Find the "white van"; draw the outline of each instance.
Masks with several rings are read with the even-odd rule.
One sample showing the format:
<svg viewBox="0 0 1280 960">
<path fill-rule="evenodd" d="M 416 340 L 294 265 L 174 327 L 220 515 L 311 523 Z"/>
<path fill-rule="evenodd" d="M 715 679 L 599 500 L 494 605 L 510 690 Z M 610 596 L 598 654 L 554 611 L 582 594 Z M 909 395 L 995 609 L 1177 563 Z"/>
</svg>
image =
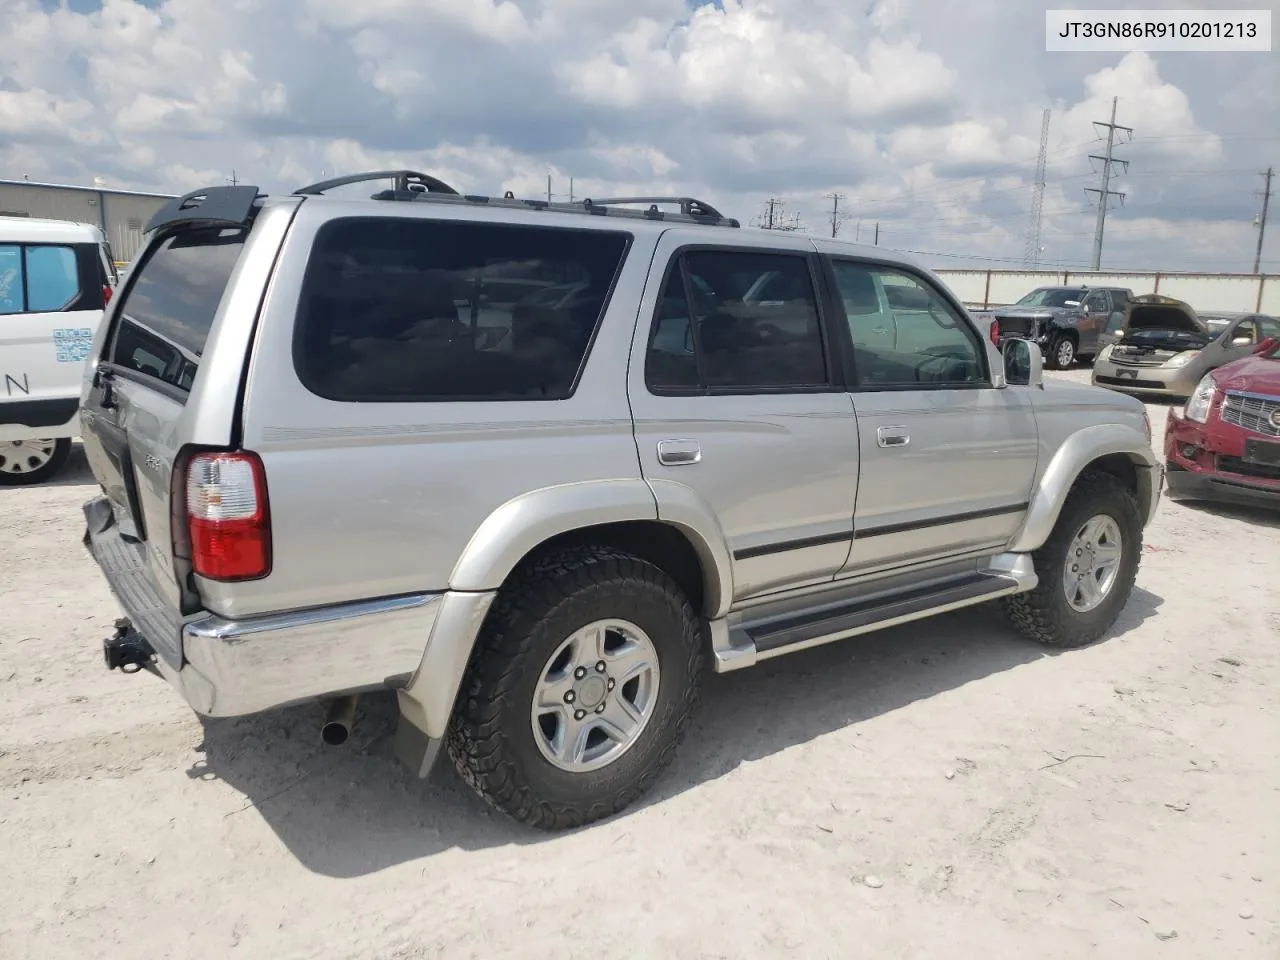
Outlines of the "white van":
<svg viewBox="0 0 1280 960">
<path fill-rule="evenodd" d="M 0 216 L 0 486 L 35 484 L 51 478 L 65 464 L 78 431 L 78 413 L 83 363 L 118 278 L 109 245 L 99 227 L 75 222 Z"/>
</svg>

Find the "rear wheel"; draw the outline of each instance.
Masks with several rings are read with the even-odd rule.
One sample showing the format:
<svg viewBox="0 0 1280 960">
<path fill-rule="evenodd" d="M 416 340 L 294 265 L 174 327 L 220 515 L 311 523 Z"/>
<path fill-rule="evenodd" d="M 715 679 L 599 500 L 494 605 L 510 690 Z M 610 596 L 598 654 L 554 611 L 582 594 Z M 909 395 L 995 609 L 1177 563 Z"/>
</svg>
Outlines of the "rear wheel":
<svg viewBox="0 0 1280 960">
<path fill-rule="evenodd" d="M 1068 369 L 1076 362 L 1076 349 L 1075 342 L 1069 336 L 1059 335 L 1051 342 L 1048 359 L 1050 366 L 1055 369 L 1063 370 Z"/>
<path fill-rule="evenodd" d="M 0 485 L 17 486 L 39 484 L 52 478 L 65 464 L 71 452 L 71 440 L 67 438 L 54 439 L 32 439 L 9 441 L 0 441 Z"/>
<path fill-rule="evenodd" d="M 547 830 L 580 826 L 621 811 L 648 790 L 671 759 L 696 709 L 706 658 L 702 625 L 687 598 L 662 569 L 628 554 L 599 546 L 562 550 L 524 568 L 503 589 L 487 619 L 467 673 L 451 725 L 448 747 L 462 778 L 492 806 L 529 825 Z"/>
<path fill-rule="evenodd" d="M 1080 477 L 1068 497 L 1048 541 L 1032 555 L 1039 582 L 1035 590 L 1007 598 L 1002 603 L 1013 624 L 1027 637 L 1049 646 L 1068 648 L 1083 646 L 1098 640 L 1115 622 L 1132 592 L 1141 558 L 1143 529 L 1141 513 L 1134 493 L 1111 475 L 1096 473 Z"/>
</svg>

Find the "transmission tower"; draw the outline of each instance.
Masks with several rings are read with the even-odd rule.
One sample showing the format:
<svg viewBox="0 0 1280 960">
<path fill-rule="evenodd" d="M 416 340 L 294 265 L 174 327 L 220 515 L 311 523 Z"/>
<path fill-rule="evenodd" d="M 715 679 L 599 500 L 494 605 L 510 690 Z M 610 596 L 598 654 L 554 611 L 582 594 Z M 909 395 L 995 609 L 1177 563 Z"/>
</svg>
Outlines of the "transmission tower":
<svg viewBox="0 0 1280 960">
<path fill-rule="evenodd" d="M 1038 262 L 1041 243 L 1041 233 L 1043 200 L 1046 184 L 1046 169 L 1047 147 L 1051 110 L 1046 108 L 1043 113 L 1039 152 L 1024 253 L 1024 260 L 1028 266 L 1035 267 Z"/>
<path fill-rule="evenodd" d="M 1112 157 L 1116 130 L 1123 130 L 1131 139 L 1133 132 L 1132 128 L 1118 126 L 1115 122 L 1118 97 L 1113 97 L 1113 101 L 1110 123 L 1104 123 L 1095 121 L 1093 125 L 1107 129 L 1107 143 L 1105 155 L 1090 155 L 1090 159 L 1095 159 L 1103 162 L 1100 188 L 1087 188 L 1085 192 L 1098 194 L 1098 209 L 1093 250 L 1092 267 L 1094 271 L 1100 270 L 1103 239 L 1108 202 L 1111 196 L 1118 196 L 1123 203 L 1125 193 L 1109 190 L 1113 164 L 1121 164 L 1127 173 L 1128 161 Z"/>
</svg>

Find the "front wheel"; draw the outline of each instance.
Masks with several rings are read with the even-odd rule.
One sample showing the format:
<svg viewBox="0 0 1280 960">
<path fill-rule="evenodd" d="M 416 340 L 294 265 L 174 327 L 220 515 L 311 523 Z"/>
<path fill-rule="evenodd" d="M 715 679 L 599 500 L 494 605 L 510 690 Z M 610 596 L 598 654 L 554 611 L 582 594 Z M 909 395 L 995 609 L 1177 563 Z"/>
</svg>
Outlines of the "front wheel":
<svg viewBox="0 0 1280 960">
<path fill-rule="evenodd" d="M 558 551 L 527 567 L 502 589 L 485 624 L 466 675 L 450 729 L 448 748 L 462 778 L 489 804 L 517 820 L 544 830 L 581 826 L 621 811 L 646 792 L 671 760 L 696 708 L 706 661 L 702 624 L 681 589 L 658 567 L 610 548 L 586 547 Z"/>
<path fill-rule="evenodd" d="M 1069 336 L 1059 336 L 1050 344 L 1049 359 L 1051 365 L 1054 369 L 1065 370 L 1070 368 L 1076 360 L 1076 349 L 1074 341 Z"/>
<path fill-rule="evenodd" d="M 1014 625 L 1029 638 L 1046 645 L 1061 648 L 1081 647 L 1099 639 L 1115 622 L 1132 592 L 1141 558 L 1143 529 L 1141 513 L 1134 493 L 1109 474 L 1095 473 L 1082 476 L 1069 494 L 1050 537 L 1032 557 L 1040 581 L 1034 590 L 1004 599 L 1003 606 Z"/>
<path fill-rule="evenodd" d="M 71 451 L 71 440 L 67 438 L 54 439 L 32 439 L 9 441 L 0 441 L 0 485 L 15 486 L 35 485 L 47 481 L 60 471 L 67 461 Z"/>
</svg>

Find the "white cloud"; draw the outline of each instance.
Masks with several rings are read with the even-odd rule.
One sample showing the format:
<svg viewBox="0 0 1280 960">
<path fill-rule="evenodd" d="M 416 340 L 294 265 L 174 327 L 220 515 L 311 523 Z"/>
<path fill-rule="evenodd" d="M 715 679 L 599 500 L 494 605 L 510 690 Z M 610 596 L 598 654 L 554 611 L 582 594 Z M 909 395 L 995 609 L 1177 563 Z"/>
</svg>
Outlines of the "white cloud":
<svg viewBox="0 0 1280 960">
<path fill-rule="evenodd" d="M 1258 170 L 1280 159 L 1280 66 L 1264 55 L 1050 55 L 1043 52 L 1043 10 L 1016 0 L 976 0 L 964 6 L 929 0 L 727 0 L 690 9 L 684 0 L 225 0 L 112 0 L 84 15 L 41 0 L 0 0 L 0 176 L 79 182 L 103 174 L 113 185 L 180 191 L 237 174 L 276 192 L 322 176 L 399 165 L 428 170 L 466 191 L 544 195 L 549 172 L 556 194 L 590 195 L 661 192 L 694 193 L 747 222 L 768 197 L 781 197 L 817 231 L 830 205 L 822 195 L 838 190 L 864 238 L 880 222 L 881 243 L 1000 261 L 1021 256 L 1042 108 L 1053 107 L 1043 232 L 1053 257 L 1076 265 L 1088 256 L 1093 218 L 1085 188 L 1098 181 L 1087 155 L 1102 151 L 1093 122 L 1108 118 L 1112 96 L 1119 96 L 1119 121 L 1136 132 L 1116 153 L 1132 162 L 1112 186 L 1128 196 L 1108 220 L 1107 263 L 1216 269 L 1251 265 Z"/>
</svg>

